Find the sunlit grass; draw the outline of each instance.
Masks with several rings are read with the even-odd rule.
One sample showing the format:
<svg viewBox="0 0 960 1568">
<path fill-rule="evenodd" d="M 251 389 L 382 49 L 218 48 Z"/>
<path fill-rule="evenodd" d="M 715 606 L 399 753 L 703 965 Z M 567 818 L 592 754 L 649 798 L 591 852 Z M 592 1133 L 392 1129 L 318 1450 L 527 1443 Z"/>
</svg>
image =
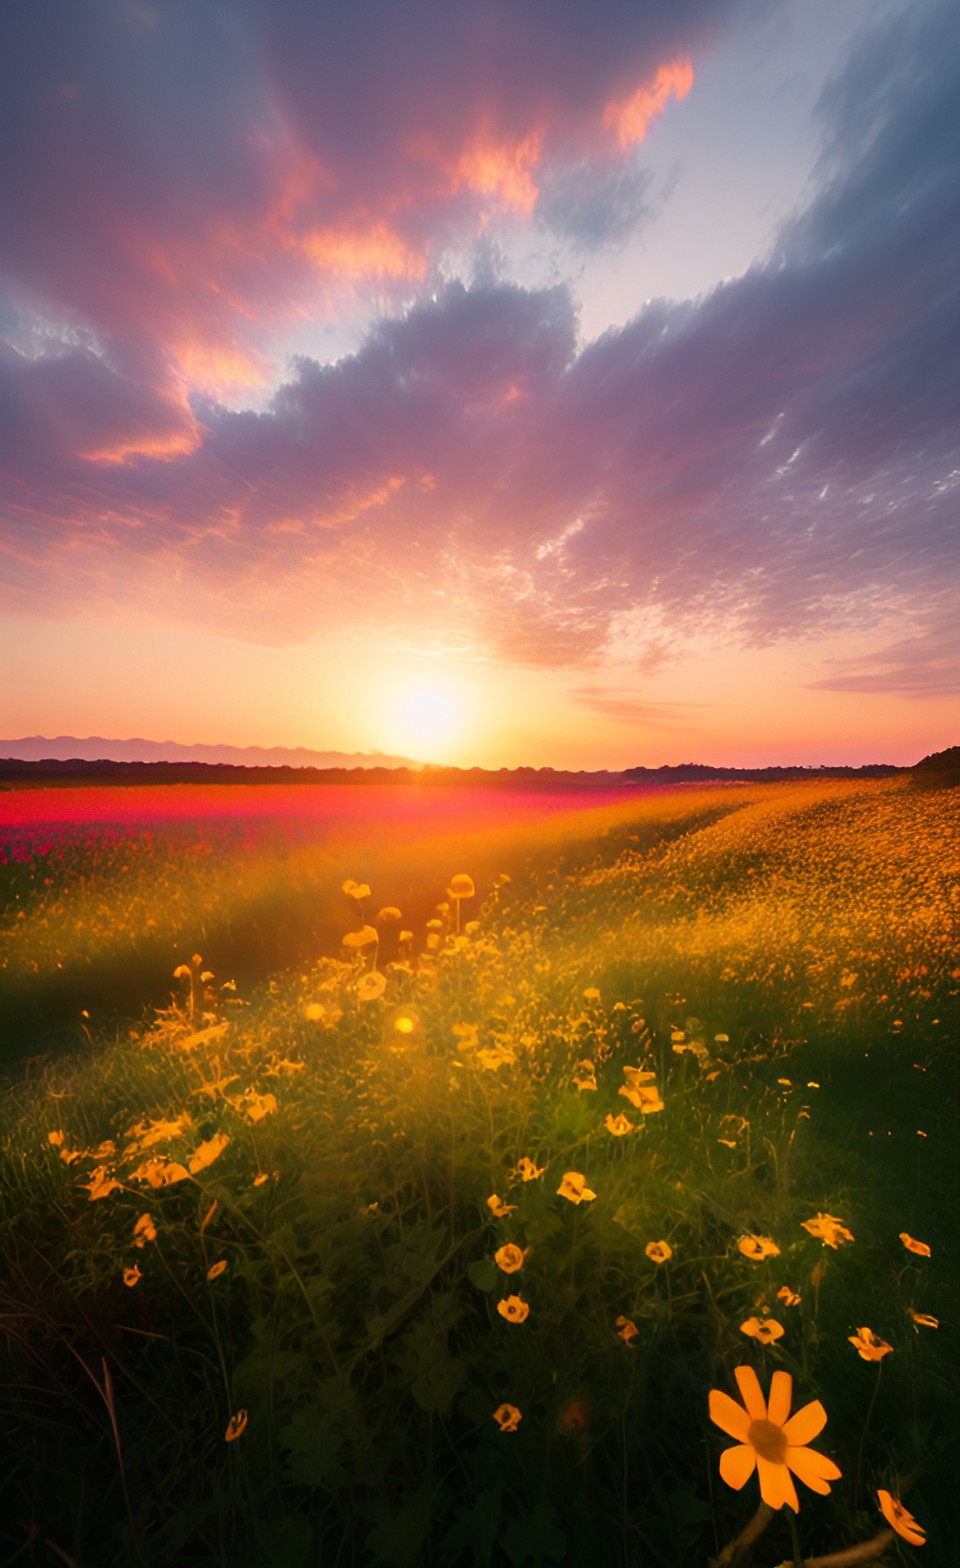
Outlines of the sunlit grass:
<svg viewBox="0 0 960 1568">
<path fill-rule="evenodd" d="M 956 1382 L 953 1109 L 957 1007 L 955 804 L 949 791 L 917 793 L 897 780 L 685 792 L 532 825 L 359 849 L 211 841 L 202 876 L 181 843 L 93 842 L 8 865 L 8 980 L 74 961 L 75 910 L 86 907 L 94 930 L 84 960 L 91 985 L 118 957 L 142 980 L 165 944 L 166 1002 L 105 1028 L 88 1019 L 82 1048 L 11 1077 L 3 1128 L 0 1243 L 14 1546 L 35 1535 L 78 1563 L 368 1564 L 683 1563 L 719 1559 L 752 1523 L 757 1500 L 739 1491 L 758 1463 L 768 1560 L 875 1543 L 874 1560 L 918 1531 L 945 1562 L 956 1527 L 951 1483 Z M 205 939 L 243 930 L 230 956 L 251 958 L 249 971 L 222 973 Z M 802 1483 L 794 1548 L 784 1476 L 793 1468 Z M 288 953 L 249 935 L 275 913 Z M 712 1412 L 748 1454 L 723 1461 Z M 756 1373 L 771 1402 L 747 1429 Z M 815 1452 L 804 1409 L 830 1416 Z"/>
</svg>

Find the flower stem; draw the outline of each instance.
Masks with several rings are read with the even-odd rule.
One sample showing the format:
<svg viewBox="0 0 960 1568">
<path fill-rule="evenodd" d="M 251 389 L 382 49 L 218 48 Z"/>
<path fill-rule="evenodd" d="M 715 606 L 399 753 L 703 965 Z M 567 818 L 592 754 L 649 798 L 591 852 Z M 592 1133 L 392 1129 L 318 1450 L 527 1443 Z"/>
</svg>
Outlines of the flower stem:
<svg viewBox="0 0 960 1568">
<path fill-rule="evenodd" d="M 790 1530 L 793 1554 L 793 1568 L 804 1568 L 803 1559 L 800 1546 L 796 1515 L 788 1505 L 784 1508 L 788 1518 Z"/>
</svg>

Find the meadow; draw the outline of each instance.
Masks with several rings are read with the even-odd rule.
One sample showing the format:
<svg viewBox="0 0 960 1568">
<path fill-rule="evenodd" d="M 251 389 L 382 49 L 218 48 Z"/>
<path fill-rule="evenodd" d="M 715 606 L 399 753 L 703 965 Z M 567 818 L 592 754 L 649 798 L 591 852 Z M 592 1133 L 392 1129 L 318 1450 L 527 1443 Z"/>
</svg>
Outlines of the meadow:
<svg viewBox="0 0 960 1568">
<path fill-rule="evenodd" d="M 748 1564 L 952 1563 L 957 1542 L 957 1196 L 958 846 L 956 792 L 899 778 L 671 790 L 512 807 L 507 797 L 424 803 L 401 821 L 386 795 L 335 831 L 310 832 L 264 809 L 146 826 L 142 812 L 87 828 L 5 810 L 0 1001 L 7 1022 L 0 1121 L 0 1564 L 241 1568 L 500 1568 L 557 1563 L 643 1568 Z"/>
</svg>

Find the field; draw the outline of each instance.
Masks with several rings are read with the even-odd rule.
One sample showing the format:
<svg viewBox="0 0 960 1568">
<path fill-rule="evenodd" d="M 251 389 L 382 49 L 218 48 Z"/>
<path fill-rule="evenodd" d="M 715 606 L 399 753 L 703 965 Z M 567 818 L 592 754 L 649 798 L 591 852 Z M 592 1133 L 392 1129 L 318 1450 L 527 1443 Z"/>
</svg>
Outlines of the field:
<svg viewBox="0 0 960 1568">
<path fill-rule="evenodd" d="M 147 824 L 144 814 L 52 829 L 5 795 L 0 1005 L 7 1020 L 0 1139 L 0 1565 L 483 1568 L 561 1563 L 646 1568 L 744 1564 L 953 1562 L 957 1537 L 957 1169 L 958 795 L 898 777 L 552 799 L 423 800 L 402 819 L 384 793 L 322 835 L 256 810 Z"/>
</svg>

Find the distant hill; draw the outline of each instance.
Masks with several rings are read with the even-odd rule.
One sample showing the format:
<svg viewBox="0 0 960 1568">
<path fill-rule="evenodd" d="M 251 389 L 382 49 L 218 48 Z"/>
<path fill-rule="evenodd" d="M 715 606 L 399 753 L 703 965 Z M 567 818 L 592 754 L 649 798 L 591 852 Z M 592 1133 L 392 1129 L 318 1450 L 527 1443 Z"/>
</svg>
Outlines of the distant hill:
<svg viewBox="0 0 960 1568">
<path fill-rule="evenodd" d="M 69 761 L 137 763 L 196 763 L 250 767 L 331 768 L 374 768 L 418 767 L 419 763 L 409 758 L 391 756 L 376 752 L 347 754 L 339 751 L 317 751 L 304 748 L 235 747 L 227 745 L 185 744 L 169 741 L 159 742 L 138 738 L 117 740 L 96 736 L 81 738 L 66 736 L 51 738 L 36 736 L 13 740 L 0 740 L 0 759 L 28 761 Z"/>
<path fill-rule="evenodd" d="M 926 784 L 955 785 L 960 784 L 960 746 L 953 746 L 942 751 L 928 755 L 915 765 L 911 771 L 918 782 Z"/>
</svg>

